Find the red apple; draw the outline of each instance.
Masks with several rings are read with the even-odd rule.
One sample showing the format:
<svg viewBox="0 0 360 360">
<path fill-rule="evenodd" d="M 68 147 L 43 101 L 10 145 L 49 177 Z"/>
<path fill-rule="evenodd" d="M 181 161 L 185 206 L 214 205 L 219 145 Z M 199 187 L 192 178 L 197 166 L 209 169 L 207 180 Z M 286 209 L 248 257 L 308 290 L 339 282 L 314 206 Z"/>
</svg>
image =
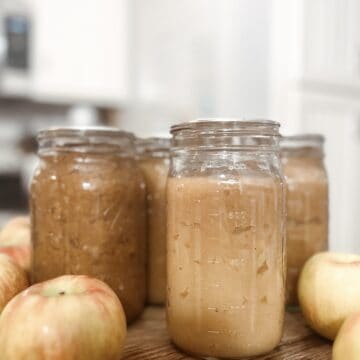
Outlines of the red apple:
<svg viewBox="0 0 360 360">
<path fill-rule="evenodd" d="M 0 233 L 0 254 L 5 254 L 12 258 L 17 264 L 28 272 L 30 270 L 32 251 L 30 231 L 30 221 L 28 217 L 16 217 L 6 224 Z"/>
<path fill-rule="evenodd" d="M 108 285 L 99 280 L 85 276 L 66 275 L 45 282 L 34 285 L 19 294 L 8 303 L 0 317 L 0 347 L 1 359 L 12 360 L 26 359 L 37 360 L 119 360 L 120 358 L 126 334 L 126 323 L 124 311 L 118 298 Z"/>
<path fill-rule="evenodd" d="M 27 277 L 23 269 L 22 269 L 10 259 L 6 256 L 0 254 L 0 314 L 7 303 L 16 295 L 28 287 L 28 282 Z"/>
</svg>

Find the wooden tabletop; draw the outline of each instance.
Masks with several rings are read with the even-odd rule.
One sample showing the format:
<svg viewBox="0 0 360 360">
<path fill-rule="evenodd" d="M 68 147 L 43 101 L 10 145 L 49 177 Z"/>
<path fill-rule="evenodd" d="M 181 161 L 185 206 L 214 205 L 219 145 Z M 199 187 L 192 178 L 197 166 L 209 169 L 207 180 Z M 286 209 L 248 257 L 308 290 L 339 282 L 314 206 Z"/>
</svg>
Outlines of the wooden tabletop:
<svg viewBox="0 0 360 360">
<path fill-rule="evenodd" d="M 194 358 L 186 355 L 173 347 L 166 332 L 165 315 L 164 309 L 159 307 L 150 307 L 145 310 L 142 318 L 129 327 L 127 341 L 122 359 L 131 360 L 160 360 L 164 359 L 175 360 L 189 360 Z M 306 326 L 300 313 L 288 313 L 286 317 L 285 326 L 285 332 L 283 338 L 279 347 L 270 354 L 255 358 L 259 360 L 330 360 L 331 358 L 331 343 L 317 336 Z"/>
</svg>

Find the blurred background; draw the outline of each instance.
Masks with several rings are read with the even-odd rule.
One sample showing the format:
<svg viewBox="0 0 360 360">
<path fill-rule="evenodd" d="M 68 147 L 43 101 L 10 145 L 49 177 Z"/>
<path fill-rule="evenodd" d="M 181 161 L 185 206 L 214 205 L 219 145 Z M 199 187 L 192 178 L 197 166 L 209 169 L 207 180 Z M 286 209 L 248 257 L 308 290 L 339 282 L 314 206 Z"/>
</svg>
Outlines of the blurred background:
<svg viewBox="0 0 360 360">
<path fill-rule="evenodd" d="M 326 136 L 326 160 L 330 181 L 330 243 L 333 250 L 360 252 L 360 56 L 360 0 L 75 0 L 0 0 L 0 225 L 14 214 L 27 211 L 27 189 L 36 158 L 35 135 L 39 129 L 54 126 L 107 124 L 133 131 L 139 136 L 166 136 L 170 124 L 197 117 L 235 117 L 276 119 L 282 123 L 282 133 L 319 132 Z"/>
</svg>

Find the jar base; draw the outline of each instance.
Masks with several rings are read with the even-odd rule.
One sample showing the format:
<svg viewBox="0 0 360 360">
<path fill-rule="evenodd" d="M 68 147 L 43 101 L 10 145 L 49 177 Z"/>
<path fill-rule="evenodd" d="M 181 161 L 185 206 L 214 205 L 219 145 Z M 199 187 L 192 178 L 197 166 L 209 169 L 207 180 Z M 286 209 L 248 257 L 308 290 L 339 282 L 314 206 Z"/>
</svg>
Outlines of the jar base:
<svg viewBox="0 0 360 360">
<path fill-rule="evenodd" d="M 258 356 L 263 356 L 269 354 L 273 349 L 269 351 L 261 352 L 257 354 L 252 355 L 232 356 L 209 356 L 200 354 L 195 352 L 189 351 L 184 350 L 178 346 L 172 340 L 172 345 L 179 351 L 184 354 L 188 355 L 197 359 L 210 360 L 235 360 L 250 359 L 254 359 L 260 357 Z"/>
</svg>

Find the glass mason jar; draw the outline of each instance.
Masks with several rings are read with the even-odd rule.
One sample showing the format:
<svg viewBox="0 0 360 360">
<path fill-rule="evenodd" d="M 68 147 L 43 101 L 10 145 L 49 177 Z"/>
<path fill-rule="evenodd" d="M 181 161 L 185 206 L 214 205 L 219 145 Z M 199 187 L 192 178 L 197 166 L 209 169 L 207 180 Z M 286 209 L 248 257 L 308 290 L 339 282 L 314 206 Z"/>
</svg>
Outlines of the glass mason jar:
<svg viewBox="0 0 360 360">
<path fill-rule="evenodd" d="M 286 196 L 287 218 L 286 224 L 287 244 L 287 262 L 288 266 L 287 279 L 287 305 L 292 306 L 298 306 L 297 285 L 299 274 L 306 260 L 314 254 L 328 249 L 328 181 L 323 159 L 323 148 L 324 138 L 320 135 L 312 135 L 302 135 L 283 137 L 281 141 L 281 153 L 283 172 L 285 177 L 287 192 Z"/>
<path fill-rule="evenodd" d="M 65 274 L 83 274 L 95 277 L 107 283 L 119 297 L 124 307 L 128 322 L 137 317 L 143 309 L 146 293 L 145 262 L 146 240 L 146 204 L 145 183 L 134 157 L 134 135 L 109 128 L 64 128 L 41 131 L 38 136 L 40 161 L 32 180 L 30 201 L 34 255 L 31 274 L 32 281 L 36 283 Z"/>
<path fill-rule="evenodd" d="M 146 139 L 136 139 L 136 146 L 139 165 L 143 172 L 145 178 L 147 190 L 147 217 L 148 255 L 148 263 L 147 276 L 148 290 L 147 299 L 150 304 L 154 304 L 161 305 L 165 304 L 166 294 L 166 194 L 166 184 L 169 167 L 169 159 L 170 139 L 162 138 L 150 138 Z"/>
<path fill-rule="evenodd" d="M 199 120 L 174 126 L 171 130 L 173 137 L 170 169 L 167 187 L 167 273 L 168 278 L 167 309 L 168 328 L 173 342 L 187 353 L 202 357 L 236 359 L 268 353 L 280 342 L 283 328 L 285 296 L 284 188 L 279 155 L 279 124 L 271 121 Z"/>
</svg>

